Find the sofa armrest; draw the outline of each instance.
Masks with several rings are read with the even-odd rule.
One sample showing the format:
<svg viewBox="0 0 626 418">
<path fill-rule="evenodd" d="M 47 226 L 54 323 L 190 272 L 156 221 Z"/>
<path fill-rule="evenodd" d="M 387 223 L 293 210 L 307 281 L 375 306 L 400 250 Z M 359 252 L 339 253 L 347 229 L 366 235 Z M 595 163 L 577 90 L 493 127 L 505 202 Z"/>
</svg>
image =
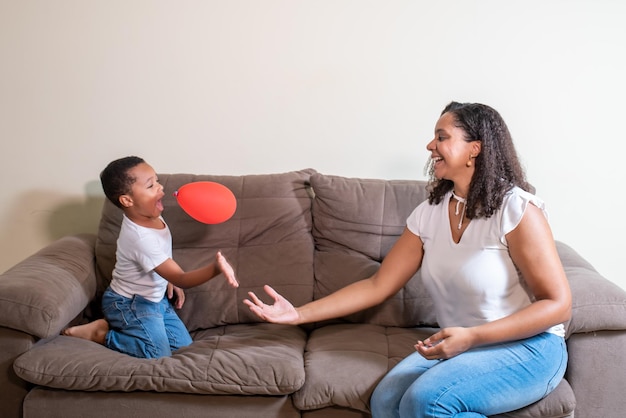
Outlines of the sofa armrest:
<svg viewBox="0 0 626 418">
<path fill-rule="evenodd" d="M 626 398 L 623 393 L 626 382 L 626 355 L 624 351 L 626 344 L 626 331 L 599 331 L 587 333 L 576 333 L 569 338 L 567 343 L 569 359 L 567 371 L 565 376 L 574 391 L 577 405 L 575 411 L 575 417 L 622 417 L 626 408 Z"/>
<path fill-rule="evenodd" d="M 64 237 L 50 244 L 0 275 L 0 326 L 22 331 L 40 338 L 46 338 L 57 334 L 86 307 L 95 294 L 96 288 L 95 259 L 95 234 L 82 234 Z"/>
<path fill-rule="evenodd" d="M 572 294 L 572 318 L 566 325 L 566 333 L 568 338 L 573 334 L 601 331 L 626 330 L 626 291 L 601 275 L 589 263 L 570 247 L 561 242 L 557 242 L 557 248 L 569 282 Z"/>
</svg>

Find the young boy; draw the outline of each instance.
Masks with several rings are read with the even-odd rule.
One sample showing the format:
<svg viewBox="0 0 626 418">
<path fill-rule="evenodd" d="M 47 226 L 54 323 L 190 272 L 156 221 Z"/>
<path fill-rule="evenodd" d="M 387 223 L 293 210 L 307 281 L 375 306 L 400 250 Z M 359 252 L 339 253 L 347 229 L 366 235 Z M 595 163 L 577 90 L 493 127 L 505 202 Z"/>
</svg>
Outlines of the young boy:
<svg viewBox="0 0 626 418">
<path fill-rule="evenodd" d="M 102 302 L 104 317 L 87 324 L 71 327 L 63 331 L 64 335 L 92 340 L 114 350 L 140 358 L 157 358 L 171 355 L 173 351 L 190 344 L 192 340 L 186 328 L 176 313 L 169 299 L 176 295 L 176 308 L 183 307 L 184 293 L 181 288 L 190 288 L 201 284 L 223 273 L 230 286 L 239 287 L 233 269 L 221 253 L 217 253 L 214 262 L 202 268 L 186 272 L 172 259 L 172 241 L 169 229 L 162 217 L 164 192 L 154 169 L 139 157 L 131 156 L 112 161 L 100 174 L 101 183 L 107 198 L 124 211 L 123 219 L 117 243 L 116 261 L 111 283 L 103 295 Z"/>
</svg>

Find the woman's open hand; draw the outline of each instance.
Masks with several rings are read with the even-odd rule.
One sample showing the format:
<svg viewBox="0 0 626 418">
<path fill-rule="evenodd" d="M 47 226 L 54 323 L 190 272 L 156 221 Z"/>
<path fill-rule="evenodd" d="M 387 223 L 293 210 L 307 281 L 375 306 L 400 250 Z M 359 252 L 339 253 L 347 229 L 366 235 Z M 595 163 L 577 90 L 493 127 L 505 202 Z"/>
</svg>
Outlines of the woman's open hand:
<svg viewBox="0 0 626 418">
<path fill-rule="evenodd" d="M 248 292 L 249 298 L 243 301 L 250 309 L 254 313 L 263 320 L 274 323 L 287 324 L 297 324 L 299 321 L 299 314 L 292 304 L 286 299 L 269 286 L 265 284 L 264 288 L 265 292 L 272 298 L 274 302 L 271 306 L 264 303 L 252 292 Z"/>
</svg>

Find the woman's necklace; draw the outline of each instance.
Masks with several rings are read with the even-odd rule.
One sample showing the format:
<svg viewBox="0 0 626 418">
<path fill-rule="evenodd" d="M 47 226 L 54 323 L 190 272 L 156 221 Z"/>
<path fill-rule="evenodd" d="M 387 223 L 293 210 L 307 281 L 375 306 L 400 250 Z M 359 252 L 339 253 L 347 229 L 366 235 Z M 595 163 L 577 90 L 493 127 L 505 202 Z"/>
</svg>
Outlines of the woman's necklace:
<svg viewBox="0 0 626 418">
<path fill-rule="evenodd" d="M 457 201 L 455 209 L 455 215 L 459 216 L 459 205 L 463 203 L 463 209 L 461 213 L 461 217 L 457 228 L 459 231 L 462 227 L 462 225 L 466 208 L 466 198 L 464 198 L 457 196 L 454 192 L 454 190 L 451 190 L 452 195 Z"/>
</svg>

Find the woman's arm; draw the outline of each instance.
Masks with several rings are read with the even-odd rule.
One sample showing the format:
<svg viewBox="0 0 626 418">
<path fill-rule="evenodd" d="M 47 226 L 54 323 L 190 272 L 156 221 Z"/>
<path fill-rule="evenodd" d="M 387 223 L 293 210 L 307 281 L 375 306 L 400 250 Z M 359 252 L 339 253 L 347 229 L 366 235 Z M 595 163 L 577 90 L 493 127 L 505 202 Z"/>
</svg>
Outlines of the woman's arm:
<svg viewBox="0 0 626 418">
<path fill-rule="evenodd" d="M 410 279 L 420 267 L 423 254 L 423 247 L 421 239 L 406 229 L 403 233 L 383 261 L 378 271 L 371 277 L 351 284 L 323 298 L 295 308 L 285 299 L 267 285 L 265 290 L 275 302 L 270 306 L 262 302 L 253 292 L 249 292 L 250 299 L 243 300 L 254 313 L 262 319 L 270 322 L 296 324 L 316 322 L 351 314 L 379 304 L 399 291 Z"/>
<path fill-rule="evenodd" d="M 558 255 L 550 227 L 542 211 L 534 205 L 529 204 L 518 226 L 506 236 L 511 257 L 535 298 L 535 302 L 524 309 L 504 318 L 479 326 L 468 328 L 456 328 L 444 329 L 426 340 L 415 347 L 427 358 L 449 358 L 475 346 L 527 338 L 568 320 L 571 314 L 571 295 L 567 279 Z"/>
</svg>

